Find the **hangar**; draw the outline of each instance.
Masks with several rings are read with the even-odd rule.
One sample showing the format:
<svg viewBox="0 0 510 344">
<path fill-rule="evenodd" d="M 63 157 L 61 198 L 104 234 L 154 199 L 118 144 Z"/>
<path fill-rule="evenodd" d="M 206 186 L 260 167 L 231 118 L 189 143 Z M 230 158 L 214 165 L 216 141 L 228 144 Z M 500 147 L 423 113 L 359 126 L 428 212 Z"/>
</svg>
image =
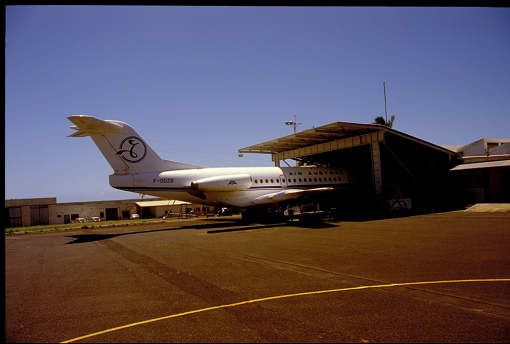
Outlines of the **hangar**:
<svg viewBox="0 0 510 344">
<path fill-rule="evenodd" d="M 345 168 L 362 175 L 366 178 L 365 189 L 352 191 L 344 202 L 354 207 L 371 208 L 407 209 L 411 206 L 418 211 L 429 211 L 450 209 L 458 207 L 465 203 L 465 186 L 455 181 L 456 175 L 450 171 L 467 160 L 463 154 L 472 155 L 471 145 L 455 148 L 436 145 L 378 124 L 364 124 L 345 122 L 332 123 L 239 149 L 238 153 L 248 153 L 271 154 L 273 163 L 278 166 L 287 160 L 296 160 L 300 164 Z"/>
</svg>

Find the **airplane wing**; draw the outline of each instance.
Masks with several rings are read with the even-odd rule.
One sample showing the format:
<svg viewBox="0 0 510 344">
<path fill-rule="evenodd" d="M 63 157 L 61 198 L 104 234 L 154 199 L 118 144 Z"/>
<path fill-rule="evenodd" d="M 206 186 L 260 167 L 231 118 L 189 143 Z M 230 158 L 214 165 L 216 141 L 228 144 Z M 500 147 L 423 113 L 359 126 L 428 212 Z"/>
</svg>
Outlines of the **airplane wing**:
<svg viewBox="0 0 510 344">
<path fill-rule="evenodd" d="M 274 193 L 263 195 L 258 197 L 253 200 L 253 203 L 258 204 L 269 203 L 273 201 L 275 202 L 305 197 L 313 194 L 333 191 L 334 189 L 330 187 L 322 187 L 324 188 L 302 189 L 292 189 Z"/>
</svg>

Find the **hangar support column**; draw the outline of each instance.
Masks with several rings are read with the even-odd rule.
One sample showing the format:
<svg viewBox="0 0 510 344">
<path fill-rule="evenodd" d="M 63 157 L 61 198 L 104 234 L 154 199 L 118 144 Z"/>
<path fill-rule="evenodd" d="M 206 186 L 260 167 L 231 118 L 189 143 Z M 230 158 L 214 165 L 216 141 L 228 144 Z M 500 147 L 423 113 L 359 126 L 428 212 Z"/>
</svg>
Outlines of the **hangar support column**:
<svg viewBox="0 0 510 344">
<path fill-rule="evenodd" d="M 272 158 L 275 163 L 275 167 L 280 167 L 280 160 L 278 158 L 277 154 L 272 154 Z"/>
<path fill-rule="evenodd" d="M 381 163 L 380 146 L 380 142 L 372 142 L 371 145 L 372 172 L 372 176 L 374 189 L 376 195 L 380 197 L 382 190 L 381 191 L 382 182 Z"/>
</svg>

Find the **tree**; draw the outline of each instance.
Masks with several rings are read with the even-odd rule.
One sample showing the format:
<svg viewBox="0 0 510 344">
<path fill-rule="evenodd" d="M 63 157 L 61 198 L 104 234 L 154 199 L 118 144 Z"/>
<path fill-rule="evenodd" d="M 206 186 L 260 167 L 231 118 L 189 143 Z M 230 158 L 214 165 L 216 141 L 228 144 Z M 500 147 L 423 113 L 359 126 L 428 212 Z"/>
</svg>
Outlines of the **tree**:
<svg viewBox="0 0 510 344">
<path fill-rule="evenodd" d="M 395 118 L 395 115 L 392 115 L 390 121 L 386 122 L 384 118 L 381 116 L 377 116 L 379 117 L 374 118 L 374 120 L 373 124 L 376 124 L 384 126 L 388 128 L 392 128 L 393 123 Z"/>
</svg>

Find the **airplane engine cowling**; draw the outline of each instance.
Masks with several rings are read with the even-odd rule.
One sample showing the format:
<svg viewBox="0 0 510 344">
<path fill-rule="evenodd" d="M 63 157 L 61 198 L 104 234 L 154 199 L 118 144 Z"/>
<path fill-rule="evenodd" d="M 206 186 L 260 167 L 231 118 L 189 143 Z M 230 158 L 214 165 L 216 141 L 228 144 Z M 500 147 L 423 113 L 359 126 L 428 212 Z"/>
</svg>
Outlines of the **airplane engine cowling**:
<svg viewBox="0 0 510 344">
<path fill-rule="evenodd" d="M 237 174 L 236 175 L 232 175 L 213 177 L 206 178 L 195 181 L 191 183 L 191 188 L 198 191 L 236 191 L 245 189 L 250 188 L 252 184 L 252 180 L 249 174 Z"/>
</svg>

